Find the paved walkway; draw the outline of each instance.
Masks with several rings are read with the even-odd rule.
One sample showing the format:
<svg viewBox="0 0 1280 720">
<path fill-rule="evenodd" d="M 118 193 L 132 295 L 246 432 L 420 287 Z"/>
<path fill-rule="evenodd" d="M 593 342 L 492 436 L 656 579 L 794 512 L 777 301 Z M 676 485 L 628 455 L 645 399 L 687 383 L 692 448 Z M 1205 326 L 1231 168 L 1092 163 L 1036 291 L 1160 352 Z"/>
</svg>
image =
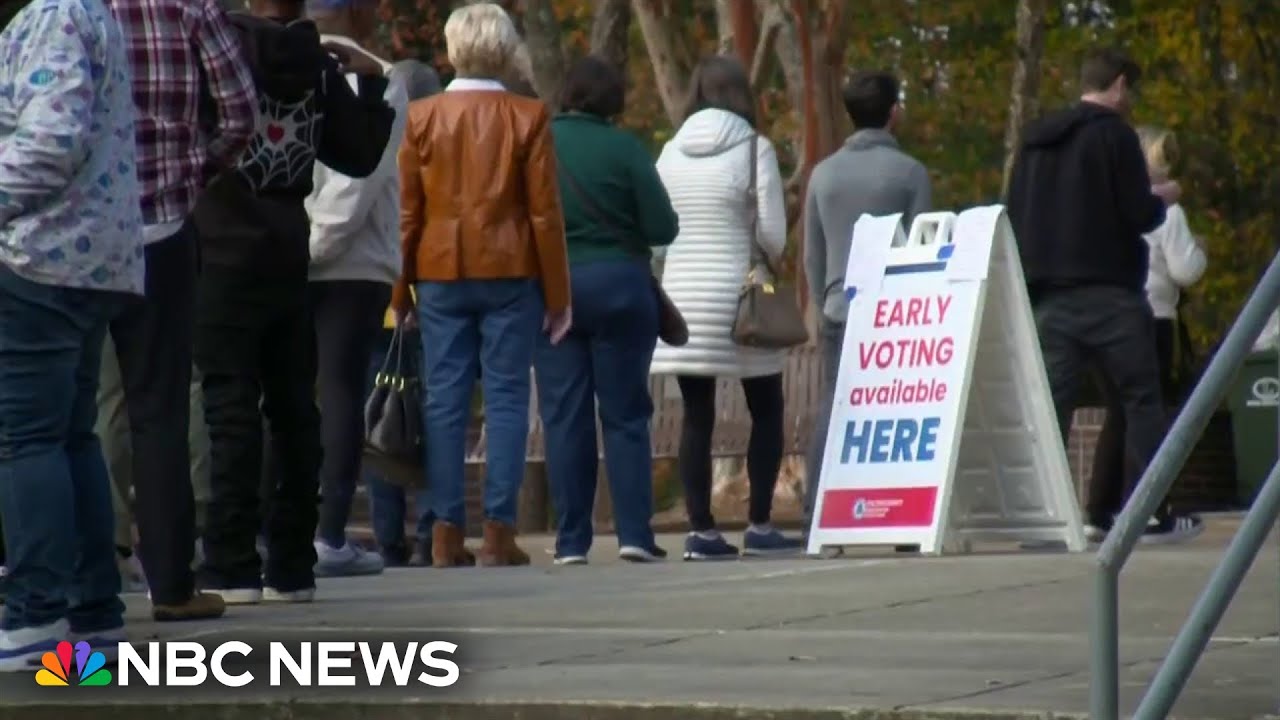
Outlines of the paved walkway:
<svg viewBox="0 0 1280 720">
<path fill-rule="evenodd" d="M 1091 555 L 1004 553 L 951 558 L 847 557 L 834 560 L 804 559 L 694 564 L 620 565 L 602 540 L 588 567 L 550 567 L 545 539 L 526 539 L 539 565 L 514 569 L 390 570 L 384 577 L 322 581 L 319 602 L 309 605 L 236 608 L 223 621 L 161 626 L 146 620 L 145 600 L 130 601 L 133 640 L 195 638 L 212 644 L 225 640 L 315 639 L 455 640 L 464 653 L 465 678 L 451 690 L 226 690 L 207 687 L 133 692 L 123 688 L 61 690 L 34 686 L 30 676 L 0 677 L 0 718 L 200 717 L 199 703 L 294 700 L 305 704 L 259 708 L 244 717 L 414 717 L 405 708 L 418 707 L 418 718 L 819 717 L 803 709 L 877 709 L 857 717 L 948 717 L 952 710 L 980 708 L 986 717 L 1050 717 L 1087 712 Z M 1255 718 L 1280 707 L 1280 683 L 1277 682 L 1280 550 L 1273 537 L 1200 663 L 1175 715 L 1189 718 Z M 1142 549 L 1129 564 L 1122 581 L 1122 702 L 1132 710 L 1235 527 L 1234 518 L 1214 518 L 1204 537 L 1184 548 Z M 558 711 L 554 705 L 573 701 L 699 706 L 646 715 L 636 708 Z M 478 703 L 425 714 L 414 702 Z M 483 702 L 542 703 L 541 710 L 482 706 Z M 228 705 L 206 716 L 238 718 Z M 378 713 L 352 703 L 383 702 Z M 717 711 L 714 706 L 754 709 L 748 713 Z M 670 550 L 679 546 L 678 536 L 662 540 Z M 119 702 L 154 704 L 151 712 Z M 71 699 L 93 704 L 67 707 Z"/>
</svg>

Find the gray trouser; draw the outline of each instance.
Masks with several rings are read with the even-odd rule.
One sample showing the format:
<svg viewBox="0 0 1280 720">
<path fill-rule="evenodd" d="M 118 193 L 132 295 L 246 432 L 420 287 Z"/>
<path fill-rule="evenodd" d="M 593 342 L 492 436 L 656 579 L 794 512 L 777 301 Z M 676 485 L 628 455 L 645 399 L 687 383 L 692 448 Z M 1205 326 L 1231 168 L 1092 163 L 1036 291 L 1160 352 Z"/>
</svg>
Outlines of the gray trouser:
<svg viewBox="0 0 1280 720">
<path fill-rule="evenodd" d="M 102 356 L 102 365 L 98 395 L 98 417 L 95 429 L 100 439 L 109 474 L 111 478 L 116 540 L 118 546 L 131 548 L 134 544 L 132 534 L 133 519 L 129 499 L 132 495 L 132 452 L 129 421 L 125 405 L 123 384 L 114 345 L 108 333 Z M 196 506 L 197 536 L 204 523 L 204 513 L 209 497 L 209 442 L 198 375 L 194 368 L 190 391 L 190 429 L 189 433 L 191 478 Z"/>
<path fill-rule="evenodd" d="M 809 446 L 806 459 L 806 487 L 805 508 L 806 516 L 811 516 L 815 506 L 819 477 L 826 445 L 827 433 L 833 406 L 834 393 L 836 389 L 845 325 L 823 317 L 820 322 L 818 342 L 820 355 L 822 379 L 820 402 L 814 415 Z"/>
</svg>

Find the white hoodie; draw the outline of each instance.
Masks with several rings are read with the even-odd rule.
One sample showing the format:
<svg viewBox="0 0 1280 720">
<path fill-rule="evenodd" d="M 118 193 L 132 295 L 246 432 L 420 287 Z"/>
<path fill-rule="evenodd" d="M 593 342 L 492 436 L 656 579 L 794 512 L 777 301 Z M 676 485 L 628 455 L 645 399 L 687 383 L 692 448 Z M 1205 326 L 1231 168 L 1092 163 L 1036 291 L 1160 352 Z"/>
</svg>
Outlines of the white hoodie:
<svg viewBox="0 0 1280 720">
<path fill-rule="evenodd" d="M 1205 253 L 1196 241 L 1189 228 L 1185 213 L 1180 205 L 1174 204 L 1167 208 L 1165 221 L 1160 227 L 1144 236 L 1150 247 L 1148 275 L 1146 287 L 1149 303 L 1156 318 L 1173 319 L 1177 317 L 1177 307 L 1181 290 L 1189 287 L 1200 279 L 1205 272 L 1207 261 Z"/>
<path fill-rule="evenodd" d="M 750 140 L 756 133 L 742 117 L 719 109 L 705 109 L 690 116 L 663 149 L 656 167 L 679 217 L 679 234 L 666 252 L 662 285 L 685 318 L 691 335 L 687 346 L 673 347 L 659 342 L 651 366 L 651 373 L 722 377 L 755 377 L 782 372 L 784 352 L 737 346 L 730 337 L 741 287 L 748 269 L 751 243 L 747 191 L 750 168 Z M 782 182 L 775 151 L 767 137 L 759 136 L 756 148 L 756 184 L 758 211 L 757 244 L 774 260 L 782 254 L 786 241 L 786 221 Z"/>
<path fill-rule="evenodd" d="M 396 159 L 404 130 L 408 105 L 408 95 L 402 81 L 392 75 L 384 97 L 396 114 L 389 140 L 376 170 L 368 178 L 356 179 L 335 172 L 317 161 L 314 171 L 314 190 L 304 203 L 311 220 L 310 250 L 311 256 L 310 281 L 355 280 L 394 283 L 401 270 L 399 227 L 399 178 Z M 321 42 L 334 42 L 368 52 L 348 38 L 322 34 Z M 347 79 L 355 90 L 357 80 L 352 73 Z M 393 66 L 380 60 L 385 73 Z"/>
</svg>

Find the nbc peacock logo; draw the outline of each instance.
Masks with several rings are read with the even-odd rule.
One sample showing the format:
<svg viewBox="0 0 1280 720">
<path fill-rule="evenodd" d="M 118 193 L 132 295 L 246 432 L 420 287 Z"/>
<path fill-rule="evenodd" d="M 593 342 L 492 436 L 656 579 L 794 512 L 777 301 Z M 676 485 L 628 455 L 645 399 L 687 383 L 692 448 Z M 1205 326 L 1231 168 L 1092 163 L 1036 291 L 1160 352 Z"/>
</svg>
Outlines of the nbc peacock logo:
<svg viewBox="0 0 1280 720">
<path fill-rule="evenodd" d="M 42 658 L 42 667 L 35 675 L 36 684 L 43 686 L 106 686 L 112 684 L 112 674 L 105 666 L 105 657 L 102 652 L 94 652 L 87 642 L 81 641 L 72 646 L 71 642 L 63 641 L 56 646 L 55 651 L 45 652 Z M 76 675 L 71 673 L 73 654 L 75 659 Z"/>
</svg>

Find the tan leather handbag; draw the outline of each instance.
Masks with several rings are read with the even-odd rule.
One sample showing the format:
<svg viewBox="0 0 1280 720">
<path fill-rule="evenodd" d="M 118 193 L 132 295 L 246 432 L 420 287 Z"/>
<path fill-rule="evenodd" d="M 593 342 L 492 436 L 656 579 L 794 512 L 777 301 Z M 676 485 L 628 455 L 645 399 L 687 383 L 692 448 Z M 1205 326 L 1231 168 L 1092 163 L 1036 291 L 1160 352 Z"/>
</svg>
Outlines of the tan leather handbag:
<svg viewBox="0 0 1280 720">
<path fill-rule="evenodd" d="M 780 284 L 778 275 L 758 241 L 757 152 L 758 136 L 753 136 L 750 142 L 748 197 L 750 264 L 740 292 L 736 315 L 732 330 L 732 339 L 737 345 L 766 349 L 785 349 L 806 343 L 809 339 L 803 316 L 796 301 L 794 289 Z"/>
</svg>

